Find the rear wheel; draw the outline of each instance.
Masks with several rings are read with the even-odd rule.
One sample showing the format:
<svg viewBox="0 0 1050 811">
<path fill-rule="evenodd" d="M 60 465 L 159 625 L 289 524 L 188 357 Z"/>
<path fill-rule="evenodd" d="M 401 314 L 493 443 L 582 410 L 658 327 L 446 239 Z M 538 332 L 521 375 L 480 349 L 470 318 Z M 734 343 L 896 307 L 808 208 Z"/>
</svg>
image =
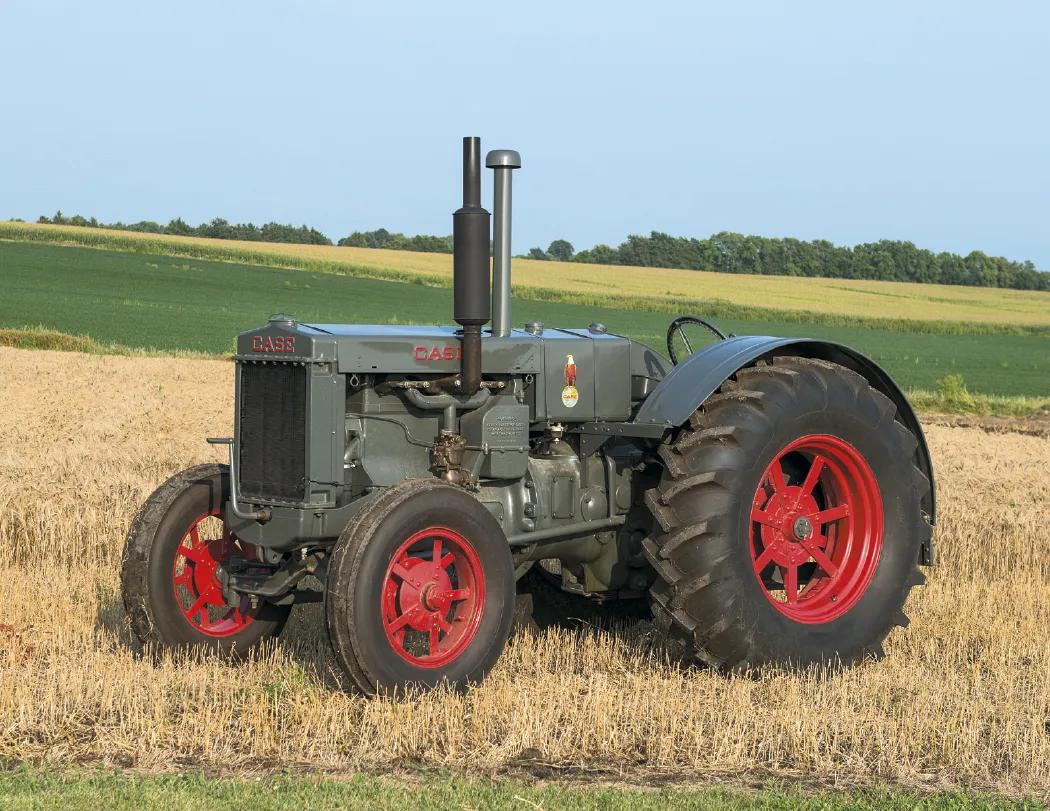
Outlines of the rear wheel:
<svg viewBox="0 0 1050 811">
<path fill-rule="evenodd" d="M 433 480 L 412 480 L 372 496 L 346 527 L 333 552 L 325 595 L 325 615 L 336 659 L 360 689 L 369 694 L 413 686 L 432 687 L 444 682 L 460 688 L 482 679 L 496 662 L 506 642 L 514 615 L 515 594 L 513 565 L 507 541 L 498 523 L 476 499 L 461 489 Z"/>
<path fill-rule="evenodd" d="M 233 565 L 249 565 L 256 560 L 255 548 L 231 535 L 222 516 L 222 507 L 228 497 L 228 467 L 218 465 L 203 465 L 178 473 L 154 492 L 138 512 L 128 535 L 123 556 L 122 585 L 124 603 L 137 638 L 166 647 L 196 647 L 243 654 L 267 638 L 280 633 L 290 609 L 262 602 L 253 607 L 246 597 L 228 599 L 223 587 L 223 575 Z"/>
<path fill-rule="evenodd" d="M 686 638 L 699 658 L 723 670 L 778 664 L 805 665 L 827 661 L 855 662 L 867 655 L 881 657 L 883 640 L 894 626 L 908 623 L 902 608 L 911 587 L 924 581 L 917 567 L 921 545 L 932 530 L 922 510 L 931 485 L 914 463 L 916 439 L 896 418 L 896 407 L 856 373 L 828 362 L 783 357 L 772 364 L 742 369 L 706 402 L 672 442 L 661 449 L 666 471 L 659 486 L 648 493 L 647 502 L 659 525 L 643 546 L 659 577 L 651 591 L 654 615 L 671 631 Z"/>
</svg>

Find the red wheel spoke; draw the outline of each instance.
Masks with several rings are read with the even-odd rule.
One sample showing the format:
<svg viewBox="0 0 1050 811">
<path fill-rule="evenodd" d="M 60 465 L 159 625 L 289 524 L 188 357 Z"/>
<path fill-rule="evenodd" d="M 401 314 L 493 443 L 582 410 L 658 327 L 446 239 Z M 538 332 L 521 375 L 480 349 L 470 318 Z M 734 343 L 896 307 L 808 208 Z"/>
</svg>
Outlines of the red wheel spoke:
<svg viewBox="0 0 1050 811">
<path fill-rule="evenodd" d="M 451 602 L 459 601 L 467 599 L 471 596 L 471 592 L 469 588 L 466 587 L 457 589 L 448 591 L 448 597 Z"/>
<path fill-rule="evenodd" d="M 820 568 L 833 577 L 838 573 L 838 568 L 825 553 L 825 552 L 810 539 L 802 542 L 803 548 L 808 551 Z"/>
<path fill-rule="evenodd" d="M 184 567 L 181 573 L 175 576 L 172 582 L 176 585 L 182 585 L 190 588 L 192 581 L 192 570 L 188 567 Z"/>
<path fill-rule="evenodd" d="M 810 468 L 802 485 L 801 490 L 802 495 L 811 495 L 815 487 L 818 482 L 822 471 L 825 465 L 825 459 L 821 456 L 815 455 L 812 461 Z"/>
<path fill-rule="evenodd" d="M 785 570 L 784 582 L 787 602 L 793 604 L 797 602 L 798 598 L 798 566 L 790 565 L 784 568 Z"/>
<path fill-rule="evenodd" d="M 442 548 L 442 542 L 440 538 L 434 540 L 432 556 L 432 564 L 436 566 L 439 565 L 442 558 L 441 552 Z"/>
<path fill-rule="evenodd" d="M 396 632 L 412 621 L 421 609 L 418 606 L 403 613 L 391 622 L 387 624 L 387 629 L 392 633 Z"/>
<path fill-rule="evenodd" d="M 207 600 L 205 596 L 200 596 L 186 612 L 186 616 L 192 621 L 199 612 L 206 608 Z"/>
<path fill-rule="evenodd" d="M 433 656 L 438 653 L 439 637 L 440 631 L 438 626 L 435 623 L 431 628 L 429 634 L 429 655 Z"/>
<path fill-rule="evenodd" d="M 849 504 L 842 504 L 822 511 L 817 513 L 813 516 L 813 520 L 816 525 L 820 525 L 841 519 L 849 515 Z"/>
<path fill-rule="evenodd" d="M 440 568 L 445 569 L 452 565 L 455 559 L 454 553 L 449 552 L 442 557 L 440 561 Z"/>
<path fill-rule="evenodd" d="M 452 630 L 452 626 L 445 617 L 444 615 L 439 612 L 435 615 L 436 621 L 438 625 L 446 634 Z"/>
<path fill-rule="evenodd" d="M 207 552 L 201 547 L 194 547 L 178 546 L 178 555 L 182 556 L 196 563 L 200 563 L 207 558 Z"/>
<path fill-rule="evenodd" d="M 772 559 L 773 551 L 773 547 L 767 547 L 754 562 L 754 568 L 755 572 L 760 574 L 768 565 Z"/>
<path fill-rule="evenodd" d="M 391 572 L 403 581 L 414 585 L 418 585 L 418 580 L 412 577 L 410 571 L 403 566 L 400 562 L 396 562 L 392 565 Z"/>
<path fill-rule="evenodd" d="M 774 520 L 769 514 L 758 509 L 753 509 L 750 516 L 752 522 L 756 522 L 770 527 L 777 528 L 777 525 Z"/>
<path fill-rule="evenodd" d="M 778 457 L 771 463 L 767 471 L 767 476 L 775 492 L 779 493 L 784 489 L 784 476 L 781 461 Z"/>
</svg>

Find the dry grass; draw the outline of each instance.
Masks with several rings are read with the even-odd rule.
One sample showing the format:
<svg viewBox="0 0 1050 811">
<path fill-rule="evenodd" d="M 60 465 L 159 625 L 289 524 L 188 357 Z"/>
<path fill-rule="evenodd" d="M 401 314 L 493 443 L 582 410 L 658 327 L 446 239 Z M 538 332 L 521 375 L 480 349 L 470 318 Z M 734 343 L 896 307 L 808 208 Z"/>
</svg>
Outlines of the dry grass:
<svg viewBox="0 0 1050 811">
<path fill-rule="evenodd" d="M 912 625 L 890 636 L 887 660 L 842 674 L 777 675 L 724 679 L 698 669 L 678 669 L 645 630 L 517 635 L 489 681 L 465 695 L 437 693 L 408 700 L 366 700 L 334 690 L 316 606 L 301 608 L 278 645 L 262 659 L 242 665 L 138 654 L 124 623 L 116 576 L 123 535 L 135 508 L 155 485 L 177 469 L 219 456 L 202 438 L 230 431 L 231 368 L 219 361 L 113 357 L 0 348 L 6 407 L 0 411 L 0 736 L 0 758 L 102 761 L 151 768 L 192 763 L 235 770 L 293 764 L 333 770 L 418 764 L 492 771 L 527 759 L 565 768 L 706 775 L 760 772 L 849 781 L 884 779 L 1029 792 L 1050 791 L 1050 538 L 1045 525 L 1050 509 L 1050 440 L 931 425 L 929 437 L 937 465 L 942 512 L 938 535 L 942 564 L 910 602 Z"/>
<path fill-rule="evenodd" d="M 689 303 L 718 303 L 747 312 L 817 314 L 838 319 L 871 319 L 880 313 L 892 312 L 892 320 L 914 324 L 940 321 L 984 325 L 1050 326 L 1050 293 L 986 288 L 861 280 L 823 279 L 731 274 L 700 271 L 521 260 L 514 261 L 514 288 L 519 297 L 564 299 L 677 311 Z M 124 250 L 194 255 L 205 258 L 358 273 L 446 285 L 451 282 L 451 255 L 360 248 L 266 243 L 137 233 L 71 226 L 0 222 L 0 238 L 77 244 Z"/>
</svg>

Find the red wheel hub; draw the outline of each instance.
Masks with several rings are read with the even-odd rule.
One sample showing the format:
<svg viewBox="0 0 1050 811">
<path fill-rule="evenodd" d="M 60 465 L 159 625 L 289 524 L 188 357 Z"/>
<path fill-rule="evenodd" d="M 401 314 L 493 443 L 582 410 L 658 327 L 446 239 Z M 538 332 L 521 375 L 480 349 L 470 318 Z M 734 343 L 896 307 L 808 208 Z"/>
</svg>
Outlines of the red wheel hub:
<svg viewBox="0 0 1050 811">
<path fill-rule="evenodd" d="M 227 566 L 232 558 L 254 559 L 254 547 L 231 537 L 219 509 L 198 517 L 184 535 L 177 548 L 173 569 L 173 587 L 177 604 L 186 620 L 200 633 L 213 637 L 226 637 L 240 632 L 252 622 L 259 609 L 251 609 L 246 597 L 242 598 L 239 605 L 231 606 L 225 598 L 219 576 L 221 567 Z"/>
<path fill-rule="evenodd" d="M 484 601 L 485 580 L 480 560 L 472 545 L 459 533 L 445 527 L 430 527 L 409 537 L 394 554 L 384 579 L 381 601 L 382 620 L 388 641 L 399 655 L 417 667 L 432 668 L 446 665 L 462 654 L 473 638 L 480 623 Z"/>
<path fill-rule="evenodd" d="M 776 455 L 765 470 L 752 502 L 750 548 L 754 572 L 768 599 L 782 613 L 796 621 L 809 624 L 827 623 L 845 614 L 867 589 L 878 563 L 883 541 L 884 519 L 882 499 L 875 476 L 859 451 L 841 438 L 829 435 L 808 435 L 791 442 Z"/>
</svg>

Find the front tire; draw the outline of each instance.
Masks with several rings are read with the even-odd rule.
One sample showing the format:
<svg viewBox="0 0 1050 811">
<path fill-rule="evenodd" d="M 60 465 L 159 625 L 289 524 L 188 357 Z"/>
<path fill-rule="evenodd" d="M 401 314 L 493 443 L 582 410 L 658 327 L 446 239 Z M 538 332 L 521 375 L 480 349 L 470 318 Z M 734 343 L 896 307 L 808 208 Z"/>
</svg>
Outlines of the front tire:
<svg viewBox="0 0 1050 811">
<path fill-rule="evenodd" d="M 647 503 L 656 520 L 653 536 L 644 542 L 645 553 L 659 576 L 651 591 L 653 614 L 664 628 L 688 640 L 697 658 L 723 671 L 776 665 L 804 666 L 827 662 L 854 663 L 868 656 L 882 657 L 882 642 L 894 626 L 908 623 L 902 609 L 911 587 L 925 581 L 917 567 L 921 546 L 932 530 L 922 509 L 931 484 L 915 465 L 916 437 L 896 419 L 895 405 L 857 374 L 836 364 L 801 358 L 778 358 L 773 363 L 742 369 L 705 402 L 671 443 L 660 448 L 666 471 L 659 485 L 647 494 Z"/>
<path fill-rule="evenodd" d="M 500 525 L 485 508 L 465 490 L 435 480 L 410 480 L 371 496 L 345 528 L 333 552 L 325 594 L 325 615 L 333 650 L 340 665 L 361 691 L 368 695 L 414 687 L 432 688 L 444 682 L 459 689 L 481 680 L 496 663 L 506 643 L 514 617 L 515 599 L 514 569 L 509 547 Z"/>
<path fill-rule="evenodd" d="M 134 634 L 143 642 L 166 648 L 195 648 L 242 656 L 266 640 L 280 633 L 291 609 L 262 602 L 253 608 L 244 596 L 237 605 L 229 605 L 223 594 L 219 567 L 228 566 L 233 559 L 254 561 L 254 548 L 230 535 L 221 512 L 229 494 L 229 471 L 226 465 L 201 465 L 181 472 L 160 486 L 141 507 L 128 533 L 123 554 L 121 583 L 124 603 Z"/>
</svg>

